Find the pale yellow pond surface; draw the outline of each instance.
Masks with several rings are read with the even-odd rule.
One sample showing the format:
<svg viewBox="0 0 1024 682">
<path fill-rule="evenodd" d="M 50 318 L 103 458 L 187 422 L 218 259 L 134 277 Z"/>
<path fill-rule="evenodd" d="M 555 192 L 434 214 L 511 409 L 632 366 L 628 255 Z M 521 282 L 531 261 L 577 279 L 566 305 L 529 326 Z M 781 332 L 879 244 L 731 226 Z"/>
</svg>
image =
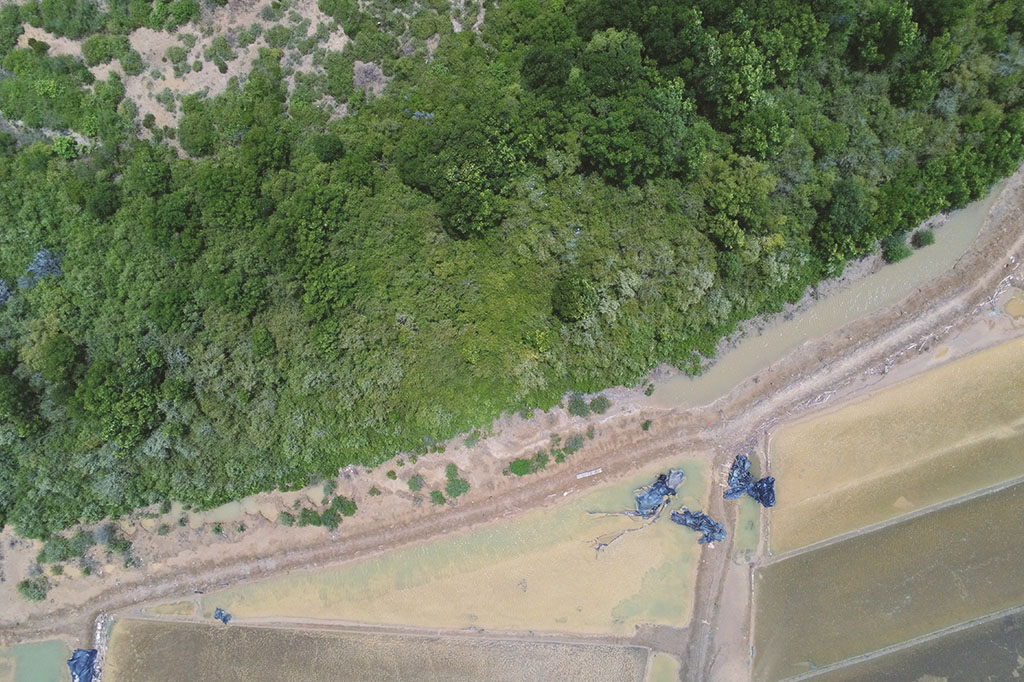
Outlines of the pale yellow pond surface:
<svg viewBox="0 0 1024 682">
<path fill-rule="evenodd" d="M 890 647 L 1011 608 L 1024 605 L 1024 571 L 1020 570 L 1024 547 L 1024 484 L 1019 484 L 780 560 L 758 570 L 755 583 L 755 680 L 771 682 Z"/>
<path fill-rule="evenodd" d="M 697 534 L 670 521 L 668 511 L 686 505 L 693 509 L 703 509 L 709 490 L 707 459 L 687 459 L 666 464 L 547 509 L 537 510 L 514 519 L 338 567 L 296 573 L 207 595 L 202 600 L 202 616 L 209 616 L 219 606 L 238 618 L 297 618 L 447 628 L 467 628 L 630 634 L 641 623 L 684 626 L 690 618 L 696 569 L 701 551 L 722 551 L 698 545 Z M 684 470 L 686 479 L 661 519 L 648 525 L 626 516 L 590 513 L 632 510 L 634 491 L 671 467 Z M 622 530 L 644 526 L 641 530 L 627 533 L 598 553 L 594 542 Z"/>
<path fill-rule="evenodd" d="M 675 682 L 679 679 L 680 666 L 678 661 L 671 656 L 661 653 L 655 653 L 652 658 L 650 669 L 648 673 L 647 682 Z"/>
<path fill-rule="evenodd" d="M 103 682 L 179 682 L 186 680 L 229 682 L 515 682 L 642 682 L 647 661 L 648 650 L 636 647 L 513 640 L 392 635 L 291 629 L 125 620 L 114 624 L 103 672 Z"/>
<path fill-rule="evenodd" d="M 1024 340 L 1016 340 L 938 368 L 820 416 L 780 429 L 771 439 L 770 450 L 778 504 L 772 511 L 770 546 L 775 555 L 883 521 L 1024 475 Z"/>
</svg>

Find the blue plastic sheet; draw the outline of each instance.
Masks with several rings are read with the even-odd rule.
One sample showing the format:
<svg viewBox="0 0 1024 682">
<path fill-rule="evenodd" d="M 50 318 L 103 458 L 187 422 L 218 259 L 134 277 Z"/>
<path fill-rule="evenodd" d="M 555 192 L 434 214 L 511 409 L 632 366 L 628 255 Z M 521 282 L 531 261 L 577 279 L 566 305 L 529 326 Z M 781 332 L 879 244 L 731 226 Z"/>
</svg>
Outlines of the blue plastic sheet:
<svg viewBox="0 0 1024 682">
<path fill-rule="evenodd" d="M 88 650 L 78 649 L 73 652 L 72 656 L 67 662 L 71 675 L 72 682 L 93 682 L 94 676 L 94 665 L 97 654 L 97 650 L 93 649 Z"/>
<path fill-rule="evenodd" d="M 651 518 L 664 505 L 668 498 L 675 495 L 677 489 L 685 477 L 682 471 L 670 470 L 667 475 L 662 473 L 653 484 L 636 495 L 636 515 L 642 518 Z"/>
<path fill-rule="evenodd" d="M 725 539 L 726 533 L 724 526 L 702 512 L 691 512 L 685 507 L 680 511 L 671 513 L 671 520 L 676 523 L 692 529 L 702 534 L 702 538 L 697 539 L 699 544 L 704 544 Z"/>
<path fill-rule="evenodd" d="M 730 470 L 728 482 L 729 487 L 724 494 L 724 499 L 736 499 L 746 493 L 766 507 L 774 506 L 775 502 L 774 484 L 775 480 L 773 477 L 765 477 L 755 482 L 750 471 L 751 462 L 745 455 L 737 455 Z"/>
<path fill-rule="evenodd" d="M 219 620 L 223 622 L 224 624 L 228 624 L 232 618 L 231 614 L 220 608 L 216 608 L 214 614 L 214 618 Z"/>
</svg>

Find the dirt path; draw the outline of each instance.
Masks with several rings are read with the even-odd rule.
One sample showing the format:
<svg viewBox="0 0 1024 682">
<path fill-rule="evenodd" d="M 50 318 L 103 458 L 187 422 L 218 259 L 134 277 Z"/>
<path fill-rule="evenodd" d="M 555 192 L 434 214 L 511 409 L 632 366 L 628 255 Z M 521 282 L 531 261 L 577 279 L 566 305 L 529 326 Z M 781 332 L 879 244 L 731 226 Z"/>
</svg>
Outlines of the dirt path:
<svg viewBox="0 0 1024 682">
<path fill-rule="evenodd" d="M 826 400 L 844 399 L 924 368 L 922 352 L 988 320 L 983 316 L 1020 276 L 1015 266 L 1024 256 L 1024 174 L 1017 172 L 992 208 L 985 229 L 967 254 L 944 275 L 918 289 L 901 303 L 807 343 L 745 381 L 711 405 L 686 410 L 656 409 L 637 391 L 615 388 L 616 413 L 602 420 L 598 438 L 574 456 L 571 463 L 525 479 L 503 478 L 456 505 L 409 517 L 400 514 L 377 526 L 367 523 L 331 536 L 296 533 L 293 547 L 259 558 L 240 558 L 225 544 L 221 559 L 124 574 L 121 582 L 81 602 L 52 603 L 38 610 L 0 615 L 0 643 L 70 634 L 91 642 L 96 618 L 102 614 L 122 610 L 144 601 L 188 595 L 303 568 L 311 568 L 379 554 L 390 549 L 458 532 L 536 507 L 557 503 L 566 493 L 576 493 L 624 476 L 646 464 L 696 450 L 714 452 L 712 498 L 708 512 L 731 529 L 736 521 L 737 505 L 724 505 L 717 492 L 733 455 L 756 449 L 779 422 L 806 411 Z M 672 648 L 684 654 L 683 676 L 688 680 L 733 680 L 745 678 L 748 640 L 750 566 L 733 563 L 731 538 L 704 551 L 698 575 L 693 618 L 685 641 Z M 1011 326 L 973 340 L 964 352 L 995 343 L 1019 332 Z M 539 443 L 551 429 L 552 423 L 542 419 L 534 425 Z M 577 481 L 576 472 L 601 468 L 604 474 Z M 637 424 L 646 417 L 655 419 L 651 431 L 643 432 Z"/>
</svg>

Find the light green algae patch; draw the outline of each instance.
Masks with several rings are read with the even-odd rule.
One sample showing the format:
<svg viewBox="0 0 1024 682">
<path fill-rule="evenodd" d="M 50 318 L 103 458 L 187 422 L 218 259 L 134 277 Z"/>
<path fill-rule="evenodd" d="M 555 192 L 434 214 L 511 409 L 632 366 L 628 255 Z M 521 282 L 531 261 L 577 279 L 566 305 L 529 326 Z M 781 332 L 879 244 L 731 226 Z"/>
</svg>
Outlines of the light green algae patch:
<svg viewBox="0 0 1024 682">
<path fill-rule="evenodd" d="M 661 653 L 655 653 L 652 658 L 650 667 L 647 678 L 647 682 L 675 682 L 679 679 L 680 667 L 678 661 L 671 656 Z"/>
<path fill-rule="evenodd" d="M 647 525 L 629 517 L 591 512 L 617 512 L 633 508 L 634 491 L 670 467 L 681 468 L 687 476 L 669 510 L 683 505 L 702 510 L 708 493 L 708 459 L 688 459 L 668 463 L 549 508 L 536 510 L 515 519 L 337 567 L 301 572 L 204 596 L 200 606 L 205 617 L 221 606 L 237 618 L 295 618 L 447 628 L 467 628 L 630 634 L 636 624 L 647 623 L 684 627 L 690 619 L 697 562 L 702 549 L 694 533 L 671 522 L 667 510 L 658 521 Z M 624 529 L 640 528 L 622 535 L 599 553 L 595 542 L 608 540 Z"/>
<path fill-rule="evenodd" d="M 64 682 L 71 678 L 65 661 L 70 657 L 70 650 L 61 640 L 49 640 L 18 645 L 7 648 L 0 648 L 0 682 Z"/>
</svg>

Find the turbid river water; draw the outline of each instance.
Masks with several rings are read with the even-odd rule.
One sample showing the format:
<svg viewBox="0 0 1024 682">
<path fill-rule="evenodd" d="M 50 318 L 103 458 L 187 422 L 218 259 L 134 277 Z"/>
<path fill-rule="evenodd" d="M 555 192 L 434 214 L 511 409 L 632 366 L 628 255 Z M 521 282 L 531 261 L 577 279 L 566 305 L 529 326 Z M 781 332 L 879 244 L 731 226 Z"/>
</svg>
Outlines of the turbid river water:
<svg viewBox="0 0 1024 682">
<path fill-rule="evenodd" d="M 861 279 L 796 315 L 792 320 L 770 326 L 760 335 L 747 337 L 726 353 L 709 369 L 698 377 L 679 376 L 659 386 L 651 398 L 654 404 L 667 407 L 682 407 L 708 404 L 724 395 L 741 381 L 781 358 L 797 345 L 830 332 L 866 315 L 877 311 L 902 299 L 922 283 L 937 276 L 952 266 L 964 253 L 977 235 L 990 208 L 1006 183 L 1000 183 L 983 199 L 953 213 L 945 224 L 936 229 L 936 242 L 901 262 L 884 267 L 876 273 Z"/>
</svg>

